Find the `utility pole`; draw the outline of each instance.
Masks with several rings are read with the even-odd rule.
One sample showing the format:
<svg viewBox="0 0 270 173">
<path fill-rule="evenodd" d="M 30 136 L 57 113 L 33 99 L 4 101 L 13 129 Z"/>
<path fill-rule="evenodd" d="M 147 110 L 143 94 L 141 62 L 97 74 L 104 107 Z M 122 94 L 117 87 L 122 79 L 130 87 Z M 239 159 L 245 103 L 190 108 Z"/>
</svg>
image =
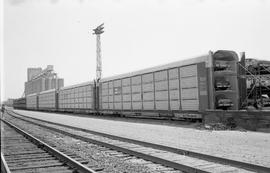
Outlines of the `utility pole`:
<svg viewBox="0 0 270 173">
<path fill-rule="evenodd" d="M 103 32 L 104 27 L 104 23 L 100 25 L 97 28 L 93 29 L 94 33 L 92 34 L 96 35 L 96 47 L 97 45 L 96 54 L 96 79 L 97 83 L 98 83 L 102 76 L 102 68 L 101 51 L 101 43 L 100 36 L 104 31 Z"/>
<path fill-rule="evenodd" d="M 103 32 L 104 27 L 104 23 L 103 23 L 96 28 L 92 30 L 95 32 L 92 34 L 96 35 L 96 47 L 97 45 L 96 54 L 97 54 L 96 61 L 96 92 L 97 90 L 95 97 L 96 103 L 95 101 L 96 105 L 95 103 L 95 109 L 98 110 L 99 108 L 99 95 L 98 97 L 99 91 L 99 82 L 102 76 L 102 68 L 101 51 L 101 43 L 100 36 L 104 31 Z"/>
</svg>

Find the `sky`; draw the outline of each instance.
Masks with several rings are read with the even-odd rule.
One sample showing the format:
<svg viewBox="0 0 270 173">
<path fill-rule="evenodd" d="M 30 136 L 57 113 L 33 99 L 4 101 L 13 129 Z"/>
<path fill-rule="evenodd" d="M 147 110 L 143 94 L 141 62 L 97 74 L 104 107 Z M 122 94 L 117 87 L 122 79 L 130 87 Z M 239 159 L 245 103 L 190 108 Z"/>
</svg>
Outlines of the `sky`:
<svg viewBox="0 0 270 173">
<path fill-rule="evenodd" d="M 91 30 L 103 22 L 106 30 L 101 36 L 102 66 L 103 77 L 107 77 L 151 67 L 185 59 L 208 53 L 211 50 L 233 50 L 239 53 L 245 51 L 247 58 L 254 58 L 270 60 L 270 0 L 4 0 L 1 4 L 1 48 L 1 99 L 18 98 L 22 96 L 24 89 L 24 83 L 27 79 L 27 67 L 40 67 L 44 68 L 48 65 L 53 65 L 59 77 L 64 78 L 65 86 L 77 84 L 95 79 L 96 61 L 96 39 Z"/>
</svg>

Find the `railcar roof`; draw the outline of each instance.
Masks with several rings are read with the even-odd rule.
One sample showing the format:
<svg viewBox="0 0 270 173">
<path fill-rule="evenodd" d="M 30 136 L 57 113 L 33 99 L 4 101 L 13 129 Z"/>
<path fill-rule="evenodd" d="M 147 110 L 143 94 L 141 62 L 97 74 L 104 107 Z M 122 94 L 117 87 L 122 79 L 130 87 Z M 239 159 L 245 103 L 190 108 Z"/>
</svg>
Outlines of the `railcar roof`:
<svg viewBox="0 0 270 173">
<path fill-rule="evenodd" d="M 148 68 L 137 71 L 132 72 L 119 75 L 116 75 L 111 77 L 107 77 L 100 80 L 100 82 L 104 82 L 113 80 L 117 79 L 121 79 L 127 77 L 136 76 L 136 75 L 148 73 L 157 71 L 165 69 L 173 68 L 183 66 L 194 64 L 202 62 L 206 62 L 206 66 L 208 66 L 210 65 L 209 62 L 210 61 L 209 54 L 207 54 L 193 58 L 191 58 L 183 60 L 170 63 L 163 65 L 156 66 L 151 68 Z"/>
<path fill-rule="evenodd" d="M 25 97 L 35 96 L 38 94 L 36 93 L 32 93 L 34 94 L 30 94 Z"/>
<path fill-rule="evenodd" d="M 25 99 L 25 97 L 23 97 L 15 99 L 15 101 L 17 101 Z"/>
<path fill-rule="evenodd" d="M 68 89 L 75 88 L 88 85 L 93 84 L 95 83 L 93 81 L 89 81 L 87 82 L 86 82 L 78 84 L 73 85 L 60 88 L 59 90 L 64 90 Z"/>
<path fill-rule="evenodd" d="M 51 92 L 55 92 L 57 90 L 55 89 L 51 89 L 49 90 L 48 90 L 40 92 L 40 94 L 50 93 Z"/>
</svg>

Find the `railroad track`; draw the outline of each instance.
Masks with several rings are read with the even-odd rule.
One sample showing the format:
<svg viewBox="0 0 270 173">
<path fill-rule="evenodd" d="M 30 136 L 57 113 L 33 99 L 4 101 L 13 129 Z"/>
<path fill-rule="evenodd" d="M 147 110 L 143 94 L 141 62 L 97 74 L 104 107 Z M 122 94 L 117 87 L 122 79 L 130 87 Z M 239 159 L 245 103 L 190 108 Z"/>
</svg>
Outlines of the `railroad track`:
<svg viewBox="0 0 270 173">
<path fill-rule="evenodd" d="M 50 146 L 26 132 L 7 121 L 1 119 L 2 134 L 1 153 L 1 173 L 18 172 L 18 173 L 29 172 L 47 172 L 70 173 L 78 172 L 85 173 L 95 173 L 95 171 L 85 166 L 81 162 L 85 162 L 82 160 L 74 159 Z"/>
<path fill-rule="evenodd" d="M 8 112 L 12 116 L 18 118 L 22 120 L 39 126 L 45 128 L 61 133 L 80 140 L 92 143 L 106 147 L 117 151 L 144 159 L 156 163 L 162 164 L 162 165 L 186 172 L 197 172 L 201 173 L 210 172 L 263 172 L 270 172 L 270 168 L 237 161 L 217 157 L 198 153 L 160 145 L 129 139 L 106 134 L 88 130 L 77 128 L 50 122 L 33 118 L 26 117 L 22 115 L 12 112 Z M 24 118 L 16 116 L 18 115 L 23 116 Z"/>
</svg>

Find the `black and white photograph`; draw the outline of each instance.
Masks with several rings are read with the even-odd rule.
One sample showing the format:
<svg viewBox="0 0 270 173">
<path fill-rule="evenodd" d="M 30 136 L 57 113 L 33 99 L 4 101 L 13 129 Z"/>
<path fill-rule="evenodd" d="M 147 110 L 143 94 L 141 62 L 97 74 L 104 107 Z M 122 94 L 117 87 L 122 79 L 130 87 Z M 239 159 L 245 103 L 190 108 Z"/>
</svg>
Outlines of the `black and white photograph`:
<svg viewBox="0 0 270 173">
<path fill-rule="evenodd" d="M 0 5 L 0 62 L 1 173 L 270 173 L 270 0 L 1 0 Z"/>
</svg>

